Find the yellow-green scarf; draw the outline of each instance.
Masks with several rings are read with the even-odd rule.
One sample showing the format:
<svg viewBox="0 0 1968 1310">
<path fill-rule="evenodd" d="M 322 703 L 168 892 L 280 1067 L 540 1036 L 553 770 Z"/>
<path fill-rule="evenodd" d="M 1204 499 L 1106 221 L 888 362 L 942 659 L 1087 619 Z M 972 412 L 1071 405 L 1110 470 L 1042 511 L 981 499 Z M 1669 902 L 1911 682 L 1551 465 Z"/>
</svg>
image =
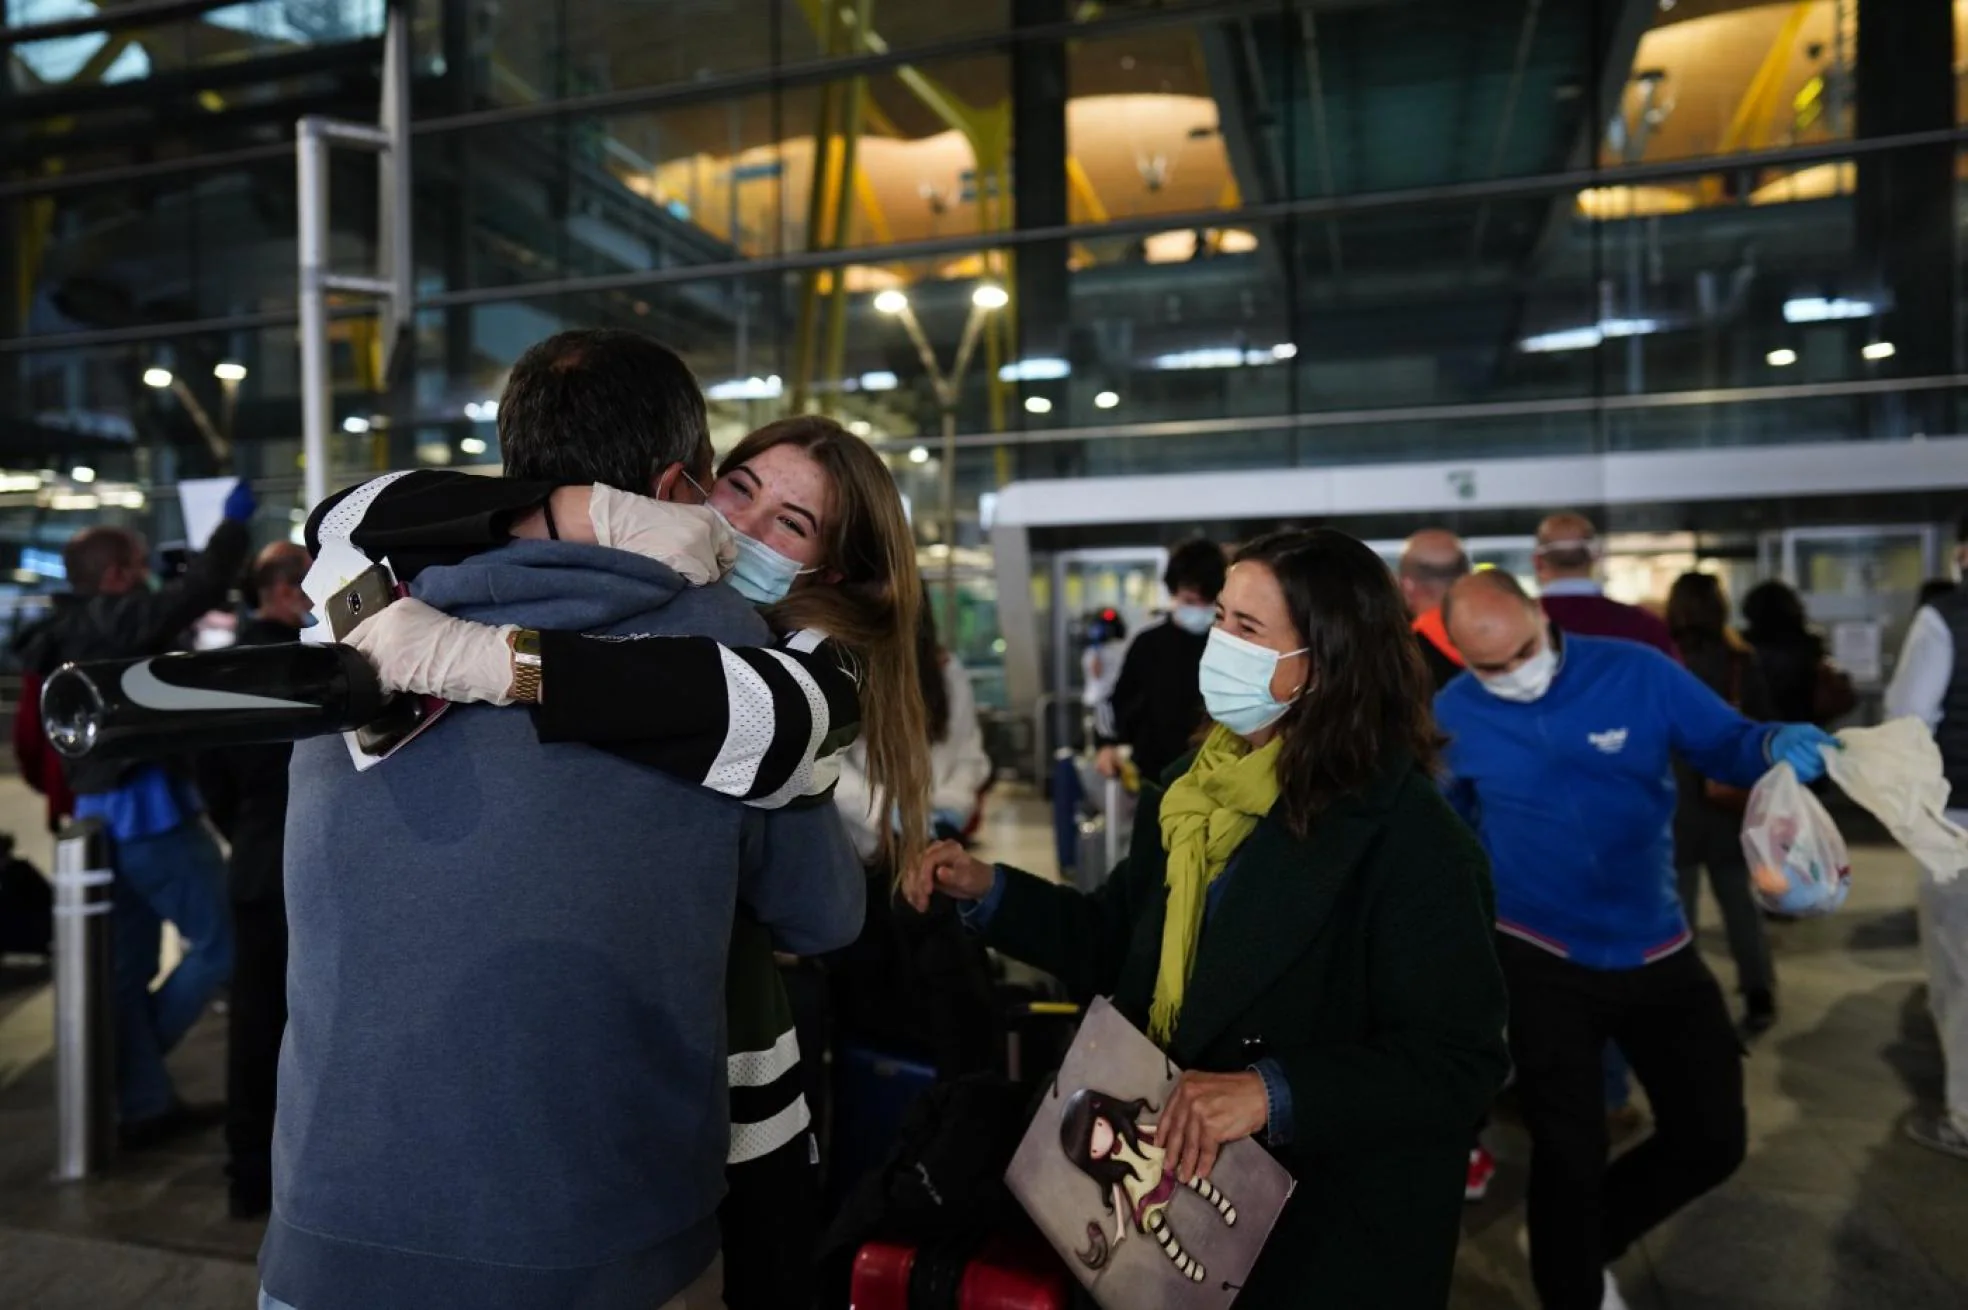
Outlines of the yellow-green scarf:
<svg viewBox="0 0 1968 1310">
<path fill-rule="evenodd" d="M 1165 1047 L 1175 1034 L 1202 927 L 1207 890 L 1257 823 L 1272 808 L 1279 794 L 1275 768 L 1281 742 L 1275 739 L 1254 752 L 1243 739 L 1221 725 L 1214 726 L 1189 770 L 1168 789 L 1158 813 L 1166 859 L 1167 912 L 1150 1015 L 1149 1036 Z"/>
</svg>

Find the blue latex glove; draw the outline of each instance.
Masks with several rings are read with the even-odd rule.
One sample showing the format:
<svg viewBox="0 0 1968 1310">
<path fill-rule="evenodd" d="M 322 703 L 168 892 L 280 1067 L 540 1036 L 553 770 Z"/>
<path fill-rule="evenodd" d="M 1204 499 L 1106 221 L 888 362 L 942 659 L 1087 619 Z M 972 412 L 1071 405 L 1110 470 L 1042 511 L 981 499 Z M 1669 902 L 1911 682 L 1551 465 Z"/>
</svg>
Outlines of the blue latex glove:
<svg viewBox="0 0 1968 1310">
<path fill-rule="evenodd" d="M 257 500 L 249 482 L 241 478 L 228 495 L 222 510 L 223 516 L 226 520 L 243 523 L 250 522 L 257 510 Z"/>
<path fill-rule="evenodd" d="M 1788 724 L 1780 727 L 1772 736 L 1768 749 L 1773 763 L 1789 763 L 1801 781 L 1808 784 L 1825 776 L 1826 766 L 1820 748 L 1841 749 L 1835 737 L 1811 724 Z"/>
</svg>

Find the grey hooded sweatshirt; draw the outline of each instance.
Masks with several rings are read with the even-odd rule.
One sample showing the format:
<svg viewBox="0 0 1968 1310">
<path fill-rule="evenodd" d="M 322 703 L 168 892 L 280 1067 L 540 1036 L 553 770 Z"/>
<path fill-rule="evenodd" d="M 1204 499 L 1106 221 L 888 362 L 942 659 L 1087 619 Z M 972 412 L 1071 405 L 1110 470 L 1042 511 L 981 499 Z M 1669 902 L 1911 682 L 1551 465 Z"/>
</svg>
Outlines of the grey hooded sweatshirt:
<svg viewBox="0 0 1968 1310">
<path fill-rule="evenodd" d="M 714 1259 L 727 1137 L 724 987 L 735 903 L 742 898 L 785 949 L 812 953 L 848 944 L 862 925 L 864 876 L 831 806 L 764 813 L 585 746 L 539 743 L 525 711 L 462 705 L 382 765 L 357 774 L 340 738 L 305 741 L 294 750 L 286 843 L 291 1015 L 281 1055 L 275 1150 L 275 1205 L 259 1263 L 267 1292 L 301 1310 L 371 1310 L 385 1306 L 471 1307 L 475 1310 L 647 1310 L 687 1287 Z M 623 553 L 564 543 L 525 542 L 417 576 L 416 595 L 461 618 L 622 635 L 707 635 L 737 646 L 770 640 L 753 608 L 724 586 L 690 590 L 665 566 Z"/>
</svg>

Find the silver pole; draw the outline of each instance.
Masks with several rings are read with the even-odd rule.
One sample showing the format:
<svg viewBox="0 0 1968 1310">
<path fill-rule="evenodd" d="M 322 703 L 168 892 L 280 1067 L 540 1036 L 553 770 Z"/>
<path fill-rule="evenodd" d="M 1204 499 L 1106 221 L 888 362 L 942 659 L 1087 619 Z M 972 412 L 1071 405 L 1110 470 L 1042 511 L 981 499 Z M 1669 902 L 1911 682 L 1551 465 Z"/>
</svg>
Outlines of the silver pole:
<svg viewBox="0 0 1968 1310">
<path fill-rule="evenodd" d="M 57 1115 L 56 1181 L 78 1181 L 99 1172 L 107 1164 L 114 1138 L 114 1063 L 110 920 L 112 881 L 105 834 L 99 819 L 84 819 L 68 825 L 58 839 L 55 851 L 54 902 L 55 1039 Z"/>
<path fill-rule="evenodd" d="M 1104 781 L 1103 804 L 1106 867 L 1110 872 L 1117 867 L 1121 859 L 1122 825 L 1122 785 L 1119 779 L 1109 778 Z"/>
<path fill-rule="evenodd" d="M 412 193 L 410 135 L 412 103 L 412 61 L 414 38 L 410 25 L 411 5 L 400 0 L 390 5 L 386 32 L 380 122 L 389 139 L 389 146 L 379 154 L 379 238 L 383 272 L 390 285 L 386 308 L 385 377 L 393 374 L 398 350 L 406 348 L 406 336 L 414 314 L 414 267 L 412 249 Z"/>
<path fill-rule="evenodd" d="M 297 149 L 299 309 L 305 505 L 310 510 L 328 495 L 328 438 L 332 409 L 327 313 L 323 280 L 326 270 L 329 216 L 328 207 L 327 145 L 321 118 L 306 115 L 297 123 Z"/>
</svg>

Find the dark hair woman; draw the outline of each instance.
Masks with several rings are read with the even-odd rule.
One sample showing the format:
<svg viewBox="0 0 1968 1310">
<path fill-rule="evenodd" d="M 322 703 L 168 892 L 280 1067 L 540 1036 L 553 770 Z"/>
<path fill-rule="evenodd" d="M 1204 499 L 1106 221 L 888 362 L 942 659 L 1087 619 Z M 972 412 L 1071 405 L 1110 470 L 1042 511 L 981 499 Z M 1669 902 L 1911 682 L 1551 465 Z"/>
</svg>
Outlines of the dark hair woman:
<svg viewBox="0 0 1968 1310">
<path fill-rule="evenodd" d="M 1771 701 L 1774 720 L 1824 724 L 1819 715 L 1818 692 L 1819 670 L 1826 660 L 1825 642 L 1808 627 L 1806 611 L 1797 592 L 1786 583 L 1772 579 L 1758 584 L 1747 593 L 1742 604 L 1746 630 L 1743 635 L 1756 654 Z"/>
<path fill-rule="evenodd" d="M 919 907 L 937 890 L 957 899 L 995 947 L 1060 976 L 1081 999 L 1105 993 L 1187 1070 L 1155 1126 L 1156 1146 L 1180 1183 L 1207 1176 L 1223 1143 L 1258 1135 L 1299 1184 L 1238 1302 L 1248 1310 L 1301 1305 L 1309 1287 L 1331 1305 L 1440 1305 L 1446 1303 L 1459 1229 L 1469 1137 L 1506 1072 L 1504 990 L 1492 946 L 1492 901 L 1485 855 L 1439 794 L 1432 772 L 1439 743 L 1429 708 L 1429 681 L 1388 568 L 1360 542 L 1332 530 L 1275 533 L 1246 546 L 1230 569 L 1202 663 L 1201 687 L 1214 726 L 1200 750 L 1164 790 L 1145 790 L 1131 855 L 1093 895 L 974 859 L 952 842 L 932 847 L 907 883 Z"/>
<path fill-rule="evenodd" d="M 1704 778 L 1688 764 L 1676 759 L 1677 799 L 1674 847 L 1680 894 L 1691 929 L 1697 925 L 1700 881 L 1704 867 L 1722 914 L 1745 1008 L 1742 1028 L 1751 1035 L 1765 1031 L 1775 1023 L 1774 972 L 1764 918 L 1752 898 L 1748 867 L 1741 848 L 1740 829 L 1746 793 Z M 1667 599 L 1666 619 L 1688 669 L 1745 716 L 1761 721 L 1777 716 L 1755 651 L 1729 627 L 1729 604 L 1718 578 L 1692 571 L 1675 580 Z"/>
</svg>

